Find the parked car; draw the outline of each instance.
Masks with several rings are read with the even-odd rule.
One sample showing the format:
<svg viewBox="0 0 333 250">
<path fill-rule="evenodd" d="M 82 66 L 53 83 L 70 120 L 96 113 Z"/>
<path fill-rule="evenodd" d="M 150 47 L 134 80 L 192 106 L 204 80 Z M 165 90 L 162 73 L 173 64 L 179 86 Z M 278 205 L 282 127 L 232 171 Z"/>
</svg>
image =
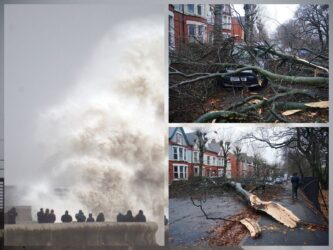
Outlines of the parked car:
<svg viewBox="0 0 333 250">
<path fill-rule="evenodd" d="M 252 70 L 245 70 L 245 71 L 230 75 L 223 77 L 222 78 L 220 82 L 223 86 L 230 87 L 243 87 L 254 88 L 258 88 L 266 86 L 268 82 L 267 78 L 261 76 Z M 223 73 L 231 73 L 235 71 L 236 70 L 228 69 Z"/>
<path fill-rule="evenodd" d="M 275 184 L 282 184 L 283 182 L 282 178 L 278 177 L 275 179 Z"/>
</svg>

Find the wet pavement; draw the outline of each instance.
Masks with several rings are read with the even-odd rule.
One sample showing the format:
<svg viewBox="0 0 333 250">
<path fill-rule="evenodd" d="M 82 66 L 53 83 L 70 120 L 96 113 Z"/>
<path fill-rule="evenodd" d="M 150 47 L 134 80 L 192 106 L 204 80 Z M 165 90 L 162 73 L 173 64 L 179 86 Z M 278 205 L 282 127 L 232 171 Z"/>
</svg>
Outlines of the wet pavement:
<svg viewBox="0 0 333 250">
<path fill-rule="evenodd" d="M 206 220 L 200 209 L 194 206 L 189 198 L 185 199 L 175 198 L 169 200 L 169 214 L 170 218 L 169 231 L 169 244 L 173 246 L 189 246 L 198 245 L 203 246 L 207 244 L 203 239 L 208 235 L 208 231 L 222 221 Z M 260 213 L 259 224 L 263 231 L 259 238 L 253 239 L 248 235 L 239 245 L 258 246 L 270 245 L 285 246 L 328 245 L 328 230 L 315 229 L 311 228 L 307 225 L 301 225 L 294 229 L 290 229 L 279 223 L 266 214 Z M 289 184 L 284 186 L 284 189 L 273 200 L 279 203 L 294 212 L 303 222 L 324 225 L 325 221 L 321 214 L 317 213 L 311 208 L 307 204 L 300 194 L 298 200 L 291 199 L 291 187 Z M 213 196 L 209 197 L 203 207 L 209 217 L 226 217 L 237 214 L 247 205 L 237 197 L 229 195 L 227 196 Z"/>
<path fill-rule="evenodd" d="M 207 231 L 217 224 L 221 223 L 221 220 L 207 220 L 199 208 L 194 206 L 189 198 L 174 198 L 169 200 L 169 214 L 170 218 L 169 223 L 169 244 L 175 246 L 192 245 L 204 245 L 207 243 L 202 239 L 209 235 Z M 203 205 L 203 207 L 209 217 L 227 217 L 239 213 L 242 209 L 246 207 L 245 203 L 237 197 L 235 197 L 228 195 L 230 196 L 212 196 L 208 197 L 206 202 Z"/>
<path fill-rule="evenodd" d="M 263 230 L 261 236 L 255 240 L 250 237 L 246 237 L 242 242 L 241 245 L 254 245 L 261 246 L 265 245 L 296 246 L 317 245 L 319 246 L 328 245 L 328 230 L 313 229 L 307 225 L 300 225 L 294 229 L 290 229 L 279 223 L 269 216 L 265 214 L 261 214 L 259 221 L 259 224 Z M 326 224 L 325 223 L 323 216 L 308 206 L 303 197 L 299 193 L 297 201 L 291 198 L 291 185 L 289 185 L 284 186 L 284 191 L 282 191 L 278 198 L 273 200 L 278 202 L 282 205 L 289 209 L 304 222 L 322 225 Z"/>
</svg>

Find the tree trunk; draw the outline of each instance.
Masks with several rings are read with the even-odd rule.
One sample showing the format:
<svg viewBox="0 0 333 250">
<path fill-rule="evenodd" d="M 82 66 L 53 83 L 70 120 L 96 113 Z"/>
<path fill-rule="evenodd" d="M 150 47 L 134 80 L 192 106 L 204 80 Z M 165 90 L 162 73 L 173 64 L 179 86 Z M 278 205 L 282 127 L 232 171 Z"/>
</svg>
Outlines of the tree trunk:
<svg viewBox="0 0 333 250">
<path fill-rule="evenodd" d="M 270 201 L 266 202 L 267 201 L 262 201 L 255 195 L 243 189 L 240 183 L 232 182 L 227 183 L 246 201 L 247 201 L 250 206 L 256 210 L 262 211 L 273 217 L 273 218 L 286 226 L 290 228 L 295 228 L 300 220 L 293 212 L 284 207 L 278 203 Z"/>
</svg>

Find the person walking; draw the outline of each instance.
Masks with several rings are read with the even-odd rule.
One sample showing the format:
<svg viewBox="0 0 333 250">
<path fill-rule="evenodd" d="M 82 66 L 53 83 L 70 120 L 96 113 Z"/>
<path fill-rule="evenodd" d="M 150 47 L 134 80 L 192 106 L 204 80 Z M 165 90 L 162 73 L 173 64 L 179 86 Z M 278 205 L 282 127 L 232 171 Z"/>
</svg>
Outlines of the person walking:
<svg viewBox="0 0 333 250">
<path fill-rule="evenodd" d="M 297 200 L 298 198 L 297 191 L 300 183 L 300 179 L 297 174 L 298 173 L 293 173 L 293 175 L 291 179 L 292 187 L 292 199 L 296 198 Z"/>
</svg>

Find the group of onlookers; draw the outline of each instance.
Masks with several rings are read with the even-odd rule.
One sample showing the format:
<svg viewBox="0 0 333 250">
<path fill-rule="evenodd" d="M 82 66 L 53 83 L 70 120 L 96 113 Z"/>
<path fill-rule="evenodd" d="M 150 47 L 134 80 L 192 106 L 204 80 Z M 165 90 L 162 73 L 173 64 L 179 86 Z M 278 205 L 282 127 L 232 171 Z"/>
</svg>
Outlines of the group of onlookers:
<svg viewBox="0 0 333 250">
<path fill-rule="evenodd" d="M 56 219 L 56 214 L 55 216 L 54 211 L 52 208 L 51 211 L 47 208 L 46 210 L 45 208 L 45 213 L 42 207 L 39 212 L 37 214 L 37 219 L 38 223 L 54 223 Z"/>
<path fill-rule="evenodd" d="M 133 217 L 131 209 L 130 211 L 129 209 L 125 215 L 124 215 L 121 213 L 120 212 L 117 216 L 117 222 L 146 222 L 146 220 L 145 215 L 144 215 L 142 210 L 139 210 L 138 214 L 134 217 Z"/>
<path fill-rule="evenodd" d="M 132 211 L 128 210 L 126 214 L 119 213 L 117 216 L 117 222 L 146 222 L 146 218 L 142 210 L 139 210 L 138 214 L 135 216 L 132 215 Z M 55 223 L 56 219 L 56 216 L 53 209 L 45 209 L 41 208 L 39 212 L 37 212 L 37 223 Z M 97 216 L 95 221 L 94 216 L 90 212 L 87 218 L 81 209 L 77 214 L 75 214 L 75 218 L 77 222 L 104 222 L 105 220 L 104 214 L 101 211 Z M 16 224 L 16 219 L 17 213 L 15 207 L 13 207 L 7 212 L 8 218 L 8 224 Z M 61 217 L 61 222 L 65 223 L 69 223 L 73 221 L 72 217 L 67 210 Z"/>
</svg>

